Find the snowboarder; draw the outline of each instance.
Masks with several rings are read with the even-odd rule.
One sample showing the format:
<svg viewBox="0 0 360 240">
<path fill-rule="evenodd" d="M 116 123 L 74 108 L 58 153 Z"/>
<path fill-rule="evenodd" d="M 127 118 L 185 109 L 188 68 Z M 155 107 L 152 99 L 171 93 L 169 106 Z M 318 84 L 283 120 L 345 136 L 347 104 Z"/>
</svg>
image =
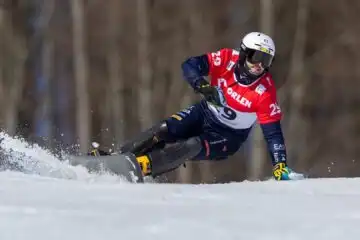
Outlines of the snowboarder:
<svg viewBox="0 0 360 240">
<path fill-rule="evenodd" d="M 202 95 L 203 100 L 185 109 L 178 112 L 156 125 L 140 134 L 136 138 L 121 146 L 120 153 L 134 153 L 145 177 L 149 175 L 154 177 L 177 168 L 188 160 L 219 160 L 226 159 L 235 153 L 247 139 L 252 128 L 257 120 L 260 125 L 264 135 L 272 161 L 273 168 L 272 173 L 275 180 L 290 180 L 303 175 L 294 172 L 288 167 L 285 143 L 280 121 L 282 116 L 281 110 L 277 101 L 276 90 L 272 77 L 269 71 L 275 56 L 275 45 L 271 37 L 261 32 L 252 32 L 245 35 L 241 42 L 239 50 L 225 48 L 218 51 L 188 58 L 182 64 L 183 77 L 197 93 Z M 95 150 L 92 155 L 106 155 L 107 153 Z"/>
</svg>

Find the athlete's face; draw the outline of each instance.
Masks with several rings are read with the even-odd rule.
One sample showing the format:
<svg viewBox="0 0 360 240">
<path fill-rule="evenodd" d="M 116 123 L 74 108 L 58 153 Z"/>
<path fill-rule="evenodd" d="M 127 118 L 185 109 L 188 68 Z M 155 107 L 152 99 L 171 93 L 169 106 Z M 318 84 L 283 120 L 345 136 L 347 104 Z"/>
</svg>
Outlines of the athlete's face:
<svg viewBox="0 0 360 240">
<path fill-rule="evenodd" d="M 245 63 L 246 64 L 248 68 L 250 73 L 254 75 L 259 75 L 263 73 L 265 69 L 263 68 L 262 63 L 258 62 L 260 63 L 250 63 L 250 62 L 246 60 Z"/>
</svg>

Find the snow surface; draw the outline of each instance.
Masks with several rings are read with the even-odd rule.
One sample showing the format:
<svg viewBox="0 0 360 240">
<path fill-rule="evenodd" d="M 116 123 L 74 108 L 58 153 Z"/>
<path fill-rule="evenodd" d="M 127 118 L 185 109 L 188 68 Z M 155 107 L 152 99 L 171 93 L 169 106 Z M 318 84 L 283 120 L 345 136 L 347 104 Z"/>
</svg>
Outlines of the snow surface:
<svg viewBox="0 0 360 240">
<path fill-rule="evenodd" d="M 317 179 L 287 182 L 268 181 L 205 185 L 163 184 L 148 183 L 142 184 L 132 184 L 124 182 L 121 178 L 104 173 L 96 175 L 87 173 L 85 169 L 70 167 L 39 147 L 31 147 L 21 140 L 14 140 L 6 135 L 1 147 L 6 150 L 12 149 L 15 153 L 13 161 L 25 161 L 19 155 L 26 159 L 27 172 L 0 171 L 0 240 L 120 240 L 166 240 L 203 240 L 217 239 L 229 240 L 233 239 L 260 240 L 284 239 L 289 240 L 319 240 L 360 239 L 360 179 Z"/>
</svg>

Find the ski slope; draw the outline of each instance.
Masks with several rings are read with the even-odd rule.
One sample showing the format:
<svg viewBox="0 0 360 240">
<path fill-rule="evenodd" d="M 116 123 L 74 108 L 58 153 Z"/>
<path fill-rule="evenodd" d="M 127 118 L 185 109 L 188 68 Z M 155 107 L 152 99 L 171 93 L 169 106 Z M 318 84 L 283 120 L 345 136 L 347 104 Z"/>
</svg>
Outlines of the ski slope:
<svg viewBox="0 0 360 240">
<path fill-rule="evenodd" d="M 350 179 L 308 180 L 288 183 L 278 183 L 271 181 L 255 183 L 251 182 L 211 185 L 132 184 L 103 181 L 91 182 L 44 177 L 4 171 L 0 176 L 0 239 L 5 240 L 75 240 L 84 239 L 88 240 L 117 239 L 149 240 L 232 239 L 270 240 L 281 239 L 294 240 L 313 239 L 320 240 L 359 239 L 360 229 L 360 179 Z"/>
<path fill-rule="evenodd" d="M 317 179 L 288 182 L 277 182 L 273 181 L 204 185 L 160 184 L 149 183 L 141 184 L 128 184 L 118 177 L 105 174 L 96 175 L 87 173 L 84 169 L 71 167 L 37 146 L 31 147 L 23 141 L 6 136 L 1 147 L 15 155 L 13 161 L 18 161 L 26 167 L 26 173 L 7 171 L 0 172 L 0 240 L 116 240 L 219 240 L 245 239 L 252 240 L 273 240 L 277 239 L 296 240 L 321 240 L 360 239 L 360 179 Z"/>
</svg>

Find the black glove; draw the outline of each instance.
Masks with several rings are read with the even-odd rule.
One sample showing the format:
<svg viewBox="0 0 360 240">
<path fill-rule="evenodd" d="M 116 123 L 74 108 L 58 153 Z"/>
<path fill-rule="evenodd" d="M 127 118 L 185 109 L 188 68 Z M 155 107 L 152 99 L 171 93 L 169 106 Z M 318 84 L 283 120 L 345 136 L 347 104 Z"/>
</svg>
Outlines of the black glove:
<svg viewBox="0 0 360 240">
<path fill-rule="evenodd" d="M 205 79 L 203 79 L 199 81 L 199 82 L 196 89 L 195 90 L 196 92 L 201 94 L 207 102 L 218 107 L 224 107 L 225 104 L 226 106 L 226 102 L 221 89 L 210 85 Z"/>
</svg>

